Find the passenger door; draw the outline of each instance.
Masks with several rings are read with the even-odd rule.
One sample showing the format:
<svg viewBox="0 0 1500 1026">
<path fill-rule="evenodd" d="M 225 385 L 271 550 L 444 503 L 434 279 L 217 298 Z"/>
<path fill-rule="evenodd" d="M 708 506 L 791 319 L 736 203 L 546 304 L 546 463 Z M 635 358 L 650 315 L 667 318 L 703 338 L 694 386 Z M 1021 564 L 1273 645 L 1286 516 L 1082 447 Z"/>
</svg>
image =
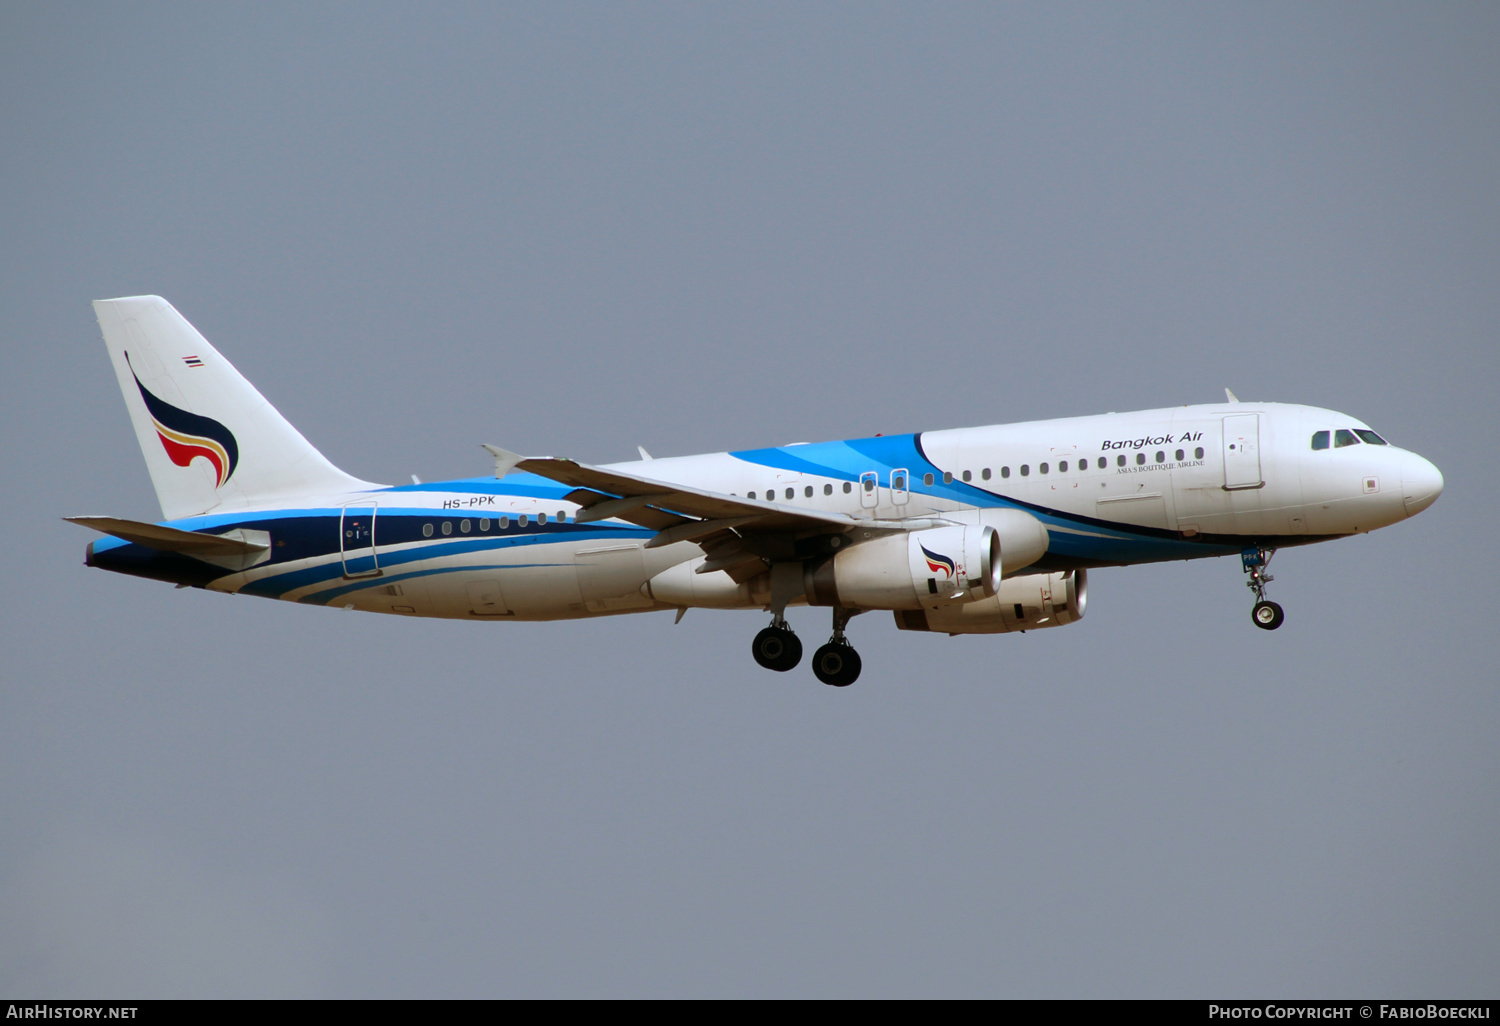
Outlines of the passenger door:
<svg viewBox="0 0 1500 1026">
<path fill-rule="evenodd" d="M 1223 439 L 1224 485 L 1226 490 L 1257 488 L 1263 485 L 1259 452 L 1258 426 L 1259 414 L 1247 414 L 1223 417 Z"/>
</svg>

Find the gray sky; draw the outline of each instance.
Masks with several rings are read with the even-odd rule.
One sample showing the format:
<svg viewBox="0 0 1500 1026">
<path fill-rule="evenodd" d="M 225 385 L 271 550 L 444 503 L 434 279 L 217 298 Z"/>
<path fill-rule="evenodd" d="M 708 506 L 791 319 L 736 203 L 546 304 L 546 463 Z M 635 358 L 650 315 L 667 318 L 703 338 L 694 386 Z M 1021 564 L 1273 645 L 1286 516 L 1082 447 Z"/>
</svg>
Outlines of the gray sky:
<svg viewBox="0 0 1500 1026">
<path fill-rule="evenodd" d="M 0 992 L 31 995 L 688 996 L 1494 996 L 1500 962 L 1500 716 L 1493 617 L 1500 311 L 1500 9 L 1493 5 L 141 5 L 9 3 L 0 9 L 0 357 L 8 561 L 0 619 Z M 840 437 L 1216 401 L 1223 393 L 1342 409 L 1440 466 L 1448 489 L 1431 511 L 1373 535 L 1280 554 L 1273 567 L 1287 626 L 1261 633 L 1234 560 L 1098 571 L 1082 624 L 1023 636 L 952 638 L 900 634 L 882 613 L 853 621 L 865 675 L 847 691 L 758 669 L 748 651 L 764 614 L 698 611 L 557 624 L 471 624 L 384 618 L 185 590 L 85 569 L 74 514 L 160 515 L 87 302 L 149 291 L 171 300 L 332 460 L 355 475 L 392 482 L 486 473 L 482 442 L 600 462 Z M 792 612 L 804 641 L 822 641 L 826 610 Z"/>
</svg>

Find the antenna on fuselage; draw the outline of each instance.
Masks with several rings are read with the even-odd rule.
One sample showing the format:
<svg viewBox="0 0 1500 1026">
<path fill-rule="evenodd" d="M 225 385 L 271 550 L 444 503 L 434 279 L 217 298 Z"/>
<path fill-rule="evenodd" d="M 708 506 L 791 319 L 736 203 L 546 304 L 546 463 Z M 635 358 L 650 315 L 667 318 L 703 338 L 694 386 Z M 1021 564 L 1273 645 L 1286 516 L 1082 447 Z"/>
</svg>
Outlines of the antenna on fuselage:
<svg viewBox="0 0 1500 1026">
<path fill-rule="evenodd" d="M 1230 403 L 1239 403 L 1240 401 L 1234 393 L 1227 387 L 1225 387 L 1224 392 L 1225 392 L 1226 400 Z"/>
</svg>

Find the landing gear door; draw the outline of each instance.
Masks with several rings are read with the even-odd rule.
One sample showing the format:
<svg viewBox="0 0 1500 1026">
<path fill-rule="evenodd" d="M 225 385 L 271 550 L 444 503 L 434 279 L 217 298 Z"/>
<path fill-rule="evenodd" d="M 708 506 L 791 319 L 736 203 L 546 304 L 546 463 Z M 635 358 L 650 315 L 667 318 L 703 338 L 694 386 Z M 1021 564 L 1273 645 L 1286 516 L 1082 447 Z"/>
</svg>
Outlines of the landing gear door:
<svg viewBox="0 0 1500 1026">
<path fill-rule="evenodd" d="M 1258 414 L 1226 416 L 1223 420 L 1223 458 L 1226 490 L 1258 488 L 1263 484 L 1259 452 Z"/>
<path fill-rule="evenodd" d="M 381 572 L 375 545 L 375 525 L 377 510 L 376 504 L 354 504 L 343 508 L 340 523 L 340 538 L 344 572 L 343 576 L 348 579 L 379 576 Z"/>
</svg>

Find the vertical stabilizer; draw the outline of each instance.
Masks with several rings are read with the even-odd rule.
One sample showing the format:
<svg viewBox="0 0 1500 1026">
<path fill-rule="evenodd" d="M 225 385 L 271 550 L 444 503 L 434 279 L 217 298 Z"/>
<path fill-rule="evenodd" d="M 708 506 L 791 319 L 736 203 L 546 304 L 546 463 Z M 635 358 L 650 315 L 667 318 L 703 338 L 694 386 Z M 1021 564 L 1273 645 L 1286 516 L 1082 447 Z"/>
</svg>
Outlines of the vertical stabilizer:
<svg viewBox="0 0 1500 1026">
<path fill-rule="evenodd" d="M 255 508 L 304 497 L 327 496 L 374 487 L 337 469 L 319 452 L 163 298 L 146 296 L 94 301 L 93 305 L 165 518 L 171 520 L 213 511 Z"/>
</svg>

